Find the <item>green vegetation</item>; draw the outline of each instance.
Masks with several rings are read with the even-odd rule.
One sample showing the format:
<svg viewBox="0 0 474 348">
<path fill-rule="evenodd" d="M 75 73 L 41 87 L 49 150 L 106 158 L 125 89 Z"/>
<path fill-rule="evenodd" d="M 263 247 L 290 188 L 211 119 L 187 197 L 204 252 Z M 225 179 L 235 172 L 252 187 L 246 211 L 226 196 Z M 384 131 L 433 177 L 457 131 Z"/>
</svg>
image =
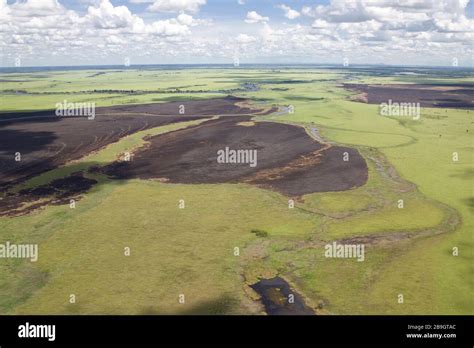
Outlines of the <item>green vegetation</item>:
<svg viewBox="0 0 474 348">
<path fill-rule="evenodd" d="M 256 229 L 252 229 L 252 231 L 251 232 L 255 234 L 258 237 L 266 237 L 268 236 L 268 232 L 262 230 Z"/>
</svg>

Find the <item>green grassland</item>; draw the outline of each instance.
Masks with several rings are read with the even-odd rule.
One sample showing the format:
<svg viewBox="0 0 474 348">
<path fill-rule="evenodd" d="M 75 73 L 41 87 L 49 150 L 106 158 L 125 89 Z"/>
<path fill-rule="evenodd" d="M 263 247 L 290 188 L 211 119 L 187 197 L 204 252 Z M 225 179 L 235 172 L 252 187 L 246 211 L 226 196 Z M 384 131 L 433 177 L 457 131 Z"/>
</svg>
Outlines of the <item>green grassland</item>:
<svg viewBox="0 0 474 348">
<path fill-rule="evenodd" d="M 378 106 L 352 102 L 347 98 L 352 94 L 340 87 L 347 71 L 306 69 L 262 70 L 239 69 L 142 70 L 109 71 L 95 76 L 96 71 L 72 71 L 2 75 L 1 78 L 24 82 L 1 82 L 0 111 L 50 109 L 59 101 L 94 101 L 100 106 L 124 103 L 142 103 L 233 94 L 262 103 L 294 106 L 295 113 L 258 116 L 256 120 L 290 123 L 305 127 L 315 126 L 327 141 L 357 147 L 369 165 L 369 180 L 366 185 L 349 191 L 309 194 L 297 201 L 294 209 L 288 209 L 288 198 L 274 192 L 246 185 L 180 185 L 140 180 L 116 181 L 88 172 L 100 182 L 79 200 L 74 210 L 67 205 L 47 207 L 26 216 L 0 219 L 0 241 L 40 243 L 39 261 L 0 260 L 0 313 L 73 314 L 125 313 L 129 314 L 262 313 L 248 285 L 263 277 L 282 276 L 321 314 L 473 314 L 473 191 L 472 180 L 474 176 L 472 137 L 472 110 L 423 109 L 420 121 L 378 116 Z M 134 134 L 82 159 L 32 179 L 20 187 L 32 187 L 95 165 L 102 165 L 114 160 L 124 152 L 144 146 L 144 136 L 161 134 L 197 123 L 193 121 L 153 129 Z M 324 244 L 336 240 L 366 237 L 365 261 L 324 258 Z M 356 76 L 361 81 L 376 83 L 410 83 L 412 78 Z M 93 89 L 148 91 L 144 93 L 95 93 Z M 247 92 L 241 88 L 244 83 L 257 83 L 260 90 Z M 70 294 L 76 294 L 76 304 L 68 303 Z M 452 161 L 452 152 L 459 152 L 459 162 Z M 459 256 L 452 256 L 452 247 L 459 247 Z M 178 303 L 179 294 L 185 294 L 186 303 Z M 184 210 L 177 207 L 180 199 L 186 201 Z M 404 304 L 396 302 L 399 294 L 404 296 Z M 403 209 L 396 206 L 399 199 L 404 201 Z M 131 249 L 130 257 L 123 254 L 126 247 Z M 266 231 L 258 236 L 252 230 Z M 10 93 L 21 89 L 25 94 Z"/>
</svg>

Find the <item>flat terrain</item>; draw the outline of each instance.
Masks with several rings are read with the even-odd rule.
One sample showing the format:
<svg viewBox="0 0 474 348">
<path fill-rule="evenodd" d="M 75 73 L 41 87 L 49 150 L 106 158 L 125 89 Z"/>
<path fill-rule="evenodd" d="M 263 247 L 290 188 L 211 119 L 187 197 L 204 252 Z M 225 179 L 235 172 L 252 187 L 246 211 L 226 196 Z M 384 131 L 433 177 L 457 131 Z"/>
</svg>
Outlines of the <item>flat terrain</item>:
<svg viewBox="0 0 474 348">
<path fill-rule="evenodd" d="M 98 115 L 109 115 L 132 114 L 161 115 L 159 116 L 179 116 L 183 115 L 194 116 L 212 116 L 241 115 L 259 113 L 266 111 L 255 107 L 251 108 L 249 104 L 245 104 L 245 99 L 229 96 L 222 98 L 216 98 L 200 100 L 185 100 L 173 102 L 144 104 L 115 106 L 99 108 L 97 111 Z"/>
<path fill-rule="evenodd" d="M 367 179 L 368 170 L 365 161 L 356 150 L 345 147 L 331 146 L 320 144 L 311 138 L 302 127 L 268 122 L 260 122 L 242 126 L 242 122 L 249 121 L 251 117 L 226 117 L 217 120 L 205 122 L 200 125 L 158 136 L 148 138 L 149 145 L 143 150 L 135 152 L 133 161 L 121 161 L 107 166 L 101 171 L 113 177 L 123 179 L 139 178 L 146 179 L 160 179 L 165 182 L 194 184 L 213 183 L 234 183 L 243 182 L 269 188 L 290 196 L 300 196 L 308 193 L 346 190 L 363 185 Z M 244 150 L 257 150 L 257 166 L 253 167 L 246 163 L 217 163 L 218 151 L 226 148 Z M 344 155 L 347 151 L 348 161 L 344 161 Z"/>
<path fill-rule="evenodd" d="M 454 69 L 409 69 L 409 74 L 399 68 L 330 69 L 273 67 L 252 70 L 244 67 L 232 69 L 116 69 L 104 71 L 53 71 L 30 73 L 1 74 L 0 102 L 3 113 L 49 112 L 58 101 L 95 102 L 99 111 L 113 106 L 118 120 L 132 118 L 118 127 L 99 125 L 100 116 L 75 129 L 76 120 L 5 123 L 0 129 L 22 129 L 4 145 L 8 161 L 23 145 L 18 139 L 31 143 L 44 132 L 57 147 L 48 152 L 47 145 L 28 146 L 29 151 L 45 153 L 39 157 L 58 162 L 34 171 L 31 177 L 24 171 L 0 192 L 4 215 L 0 216 L 0 242 L 38 243 L 39 260 L 0 259 L 0 314 L 244 314 L 285 313 L 286 309 L 321 314 L 473 314 L 473 264 L 474 196 L 470 188 L 474 178 L 472 138 L 472 107 L 431 105 L 435 95 L 418 94 L 424 116 L 418 120 L 380 116 L 378 105 L 355 101 L 360 91 L 344 89 L 343 83 L 390 86 L 417 84 L 419 90 L 443 87 L 443 100 L 449 104 L 449 88 L 471 89 L 473 72 Z M 258 166 L 215 167 L 215 150 L 232 145 L 251 148 L 259 145 Z M 365 261 L 324 257 L 326 243 L 364 243 Z M 214 110 L 205 100 L 230 96 L 237 98 Z M 195 105 L 196 115 L 165 115 L 183 103 L 188 111 Z M 296 293 L 297 305 L 291 308 L 281 303 L 290 291 Z M 81 150 L 76 154 L 73 146 L 62 156 L 55 134 L 69 147 L 72 143 Z M 94 132 L 101 136 L 100 145 L 89 147 L 79 139 L 91 139 Z M 133 154 L 132 160 L 119 171 L 125 151 Z M 156 116 L 153 103 L 169 109 Z M 341 152 L 349 152 L 349 163 L 340 163 Z M 156 123 L 148 127 L 141 121 L 128 132 L 135 119 Z M 382 98 L 396 100 L 394 91 L 387 91 Z M 288 207 L 289 196 L 297 195 L 294 208 Z M 355 173 L 342 166 L 357 164 Z M 76 304 L 69 303 L 70 294 L 76 295 Z M 21 137 L 22 132 L 37 134 L 33 137 Z M 150 121 L 169 117 L 171 122 Z M 404 295 L 404 303 L 397 302 L 400 294 Z M 94 123 L 98 130 L 86 129 Z M 184 293 L 185 303 L 177 301 Z M 197 112 L 210 107 L 209 113 Z"/>
<path fill-rule="evenodd" d="M 23 189 L 18 192 L 5 194 L 0 200 L 0 216 L 18 216 L 27 214 L 37 209 L 50 205 L 54 205 L 69 204 L 71 199 L 79 199 L 81 194 L 86 193 L 93 185 L 98 184 L 96 180 L 84 177 L 80 171 L 67 177 L 56 179 L 47 184 L 41 185 L 33 188 Z"/>
<path fill-rule="evenodd" d="M 211 115 L 240 114 L 247 114 L 259 111 L 236 105 L 241 99 L 229 97 L 207 101 L 192 101 L 177 103 L 166 103 L 99 108 L 96 114 L 96 118 L 90 120 L 85 117 L 61 117 L 55 116 L 55 110 L 47 111 L 20 113 L 5 113 L 0 115 L 0 136 L 2 140 L 0 147 L 0 189 L 36 175 L 82 157 L 122 138 L 139 131 L 177 122 L 184 122 Z M 18 151 L 21 155 L 21 161 L 15 161 L 15 155 Z M 179 109 L 180 105 L 184 105 L 184 113 L 180 114 Z"/>
<path fill-rule="evenodd" d="M 385 85 L 349 84 L 344 84 L 344 87 L 352 91 L 361 93 L 355 100 L 372 104 L 376 104 L 387 103 L 389 99 L 393 102 L 418 103 L 423 107 L 454 108 L 474 108 L 474 85 L 470 84 L 459 85 L 453 84 L 430 84 L 426 85 L 414 84 L 389 84 Z"/>
</svg>

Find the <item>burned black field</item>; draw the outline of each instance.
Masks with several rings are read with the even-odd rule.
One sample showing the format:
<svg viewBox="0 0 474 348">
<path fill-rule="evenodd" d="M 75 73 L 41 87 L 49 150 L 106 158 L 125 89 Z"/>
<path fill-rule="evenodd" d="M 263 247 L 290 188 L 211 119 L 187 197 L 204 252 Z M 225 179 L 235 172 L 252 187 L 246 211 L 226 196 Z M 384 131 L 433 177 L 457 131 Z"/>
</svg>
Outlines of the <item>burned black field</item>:
<svg viewBox="0 0 474 348">
<path fill-rule="evenodd" d="M 0 115 L 0 166 L 2 170 L 0 174 L 0 190 L 14 184 L 82 157 L 122 138 L 139 131 L 178 122 L 188 121 L 220 114 L 244 114 L 257 111 L 235 105 L 239 101 L 244 101 L 238 98 L 229 97 L 208 101 L 195 101 L 152 104 L 99 108 L 94 119 L 90 120 L 84 117 L 61 117 L 55 116 L 55 110 L 23 113 L 4 113 Z M 15 161 L 15 153 L 21 154 L 21 160 Z M 179 110 L 180 106 L 184 106 L 185 114 L 180 114 Z"/>
<path fill-rule="evenodd" d="M 308 135 L 302 127 L 272 122 L 253 122 L 248 114 L 265 114 L 276 110 L 276 108 L 261 108 L 244 105 L 245 100 L 230 97 L 205 101 L 124 106 L 99 109 L 94 121 L 79 117 L 56 117 L 50 113 L 14 114 L 3 115 L 0 131 L 12 142 L 2 142 L 2 166 L 7 169 L 2 172 L 1 182 L 5 195 L 0 201 L 1 215 L 21 215 L 50 204 L 63 204 L 80 193 L 85 193 L 96 182 L 83 177 L 81 172 L 36 188 L 7 193 L 7 187 L 44 172 L 66 164 L 141 130 L 218 115 L 218 119 L 204 121 L 202 124 L 156 136 L 146 137 L 147 145 L 134 152 L 132 161 L 117 161 L 103 167 L 92 167 L 91 172 L 107 174 L 110 178 L 123 180 L 136 178 L 145 179 L 156 179 L 168 183 L 202 184 L 211 183 L 245 183 L 276 191 L 288 196 L 301 196 L 308 193 L 346 190 L 363 185 L 367 181 L 368 169 L 365 161 L 355 149 L 319 143 Z M 217 159 L 219 151 L 226 148 L 253 151 L 257 154 L 254 165 L 247 163 L 219 163 Z M 9 145 L 21 140 L 22 148 L 14 148 L 23 154 L 23 161 L 14 161 L 14 154 Z M 175 114 L 183 104 L 189 116 Z M 68 181 L 70 187 L 58 188 L 62 181 Z M 27 208 L 20 208 L 27 202 Z M 82 188 L 76 191 L 75 186 Z"/>
<path fill-rule="evenodd" d="M 212 121 L 209 121 L 197 126 L 150 138 L 148 146 L 134 155 L 133 162 L 118 162 L 105 167 L 101 170 L 112 177 L 122 179 L 140 178 L 145 179 L 159 179 L 165 182 L 193 184 L 216 183 L 247 183 L 275 190 L 289 196 L 300 196 L 308 193 L 346 190 L 363 185 L 367 180 L 367 166 L 364 160 L 356 150 L 344 147 L 325 145 L 318 143 L 309 136 L 302 127 L 270 122 L 250 122 L 251 117 L 227 117 Z M 226 148 L 248 150 L 256 149 L 258 154 L 255 168 L 247 163 L 217 163 L 218 152 Z M 347 160 L 343 160 L 346 152 Z"/>
<path fill-rule="evenodd" d="M 471 84 L 461 84 L 457 85 L 453 84 L 389 84 L 385 85 L 381 84 L 352 84 L 344 83 L 346 89 L 360 93 L 354 100 L 371 104 L 376 104 L 385 103 L 389 100 L 397 102 L 409 100 L 411 102 L 417 102 L 423 107 L 452 108 L 466 108 L 464 109 L 474 108 L 474 86 Z"/>
</svg>

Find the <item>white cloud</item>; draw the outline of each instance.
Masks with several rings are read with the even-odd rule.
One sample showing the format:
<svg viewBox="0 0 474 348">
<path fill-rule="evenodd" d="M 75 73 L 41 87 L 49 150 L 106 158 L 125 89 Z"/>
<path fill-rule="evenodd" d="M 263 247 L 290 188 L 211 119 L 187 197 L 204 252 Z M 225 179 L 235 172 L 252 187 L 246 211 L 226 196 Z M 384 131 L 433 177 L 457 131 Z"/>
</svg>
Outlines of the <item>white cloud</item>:
<svg viewBox="0 0 474 348">
<path fill-rule="evenodd" d="M 250 23 L 254 23 L 265 22 L 269 21 L 269 17 L 266 17 L 262 16 L 255 11 L 249 11 L 247 14 L 245 21 L 245 22 Z"/>
<path fill-rule="evenodd" d="M 254 42 L 257 40 L 254 36 L 246 35 L 248 34 L 242 34 L 242 33 L 238 35 L 236 39 L 237 42 L 242 44 L 246 44 Z"/>
<path fill-rule="evenodd" d="M 188 26 L 193 27 L 191 26 L 205 25 L 209 25 L 213 22 L 209 20 L 196 19 L 192 16 L 184 13 L 180 13 L 176 18 L 179 23 Z"/>
<path fill-rule="evenodd" d="M 106 41 L 108 44 L 117 45 L 125 44 L 127 42 L 124 39 L 115 35 L 111 35 L 106 38 Z"/>
<path fill-rule="evenodd" d="M 303 15 L 336 23 L 355 23 L 376 20 L 382 22 L 387 26 L 401 26 L 408 27 L 412 23 L 418 23 L 424 21 L 429 21 L 442 14 L 449 18 L 456 18 L 464 14 L 469 0 L 331 0 L 330 5 L 304 6 L 301 11 Z"/>
<path fill-rule="evenodd" d="M 173 19 L 169 20 L 162 20 L 153 22 L 152 24 L 146 27 L 146 32 L 156 35 L 169 36 L 180 36 L 189 34 L 189 28 L 185 25 L 181 24 L 176 20 Z"/>
<path fill-rule="evenodd" d="M 188 15 L 184 13 L 182 13 L 177 16 L 177 18 L 178 22 L 184 25 L 190 26 L 194 25 L 196 21 L 195 21 L 191 15 Z"/>
<path fill-rule="evenodd" d="M 88 9 L 88 13 L 87 18 L 92 21 L 92 22 L 96 28 L 110 29 L 117 28 L 123 28 L 131 26 L 135 23 L 140 25 L 143 24 L 143 20 L 137 16 L 132 14 L 126 6 L 119 6 L 115 7 L 111 4 L 109 0 L 102 0 L 98 8 L 91 6 Z"/>
<path fill-rule="evenodd" d="M 184 11 L 182 12 L 196 13 L 199 11 L 200 7 L 206 4 L 206 0 L 156 0 L 147 8 L 151 11 L 162 12 L 179 12 Z"/>
<path fill-rule="evenodd" d="M 277 6 L 278 8 L 283 10 L 285 13 L 285 17 L 289 19 L 295 19 L 299 17 L 300 17 L 300 13 L 286 5 L 282 4 Z"/>
<path fill-rule="evenodd" d="M 100 29 L 118 29 L 123 33 L 144 34 L 148 34 L 166 36 L 176 36 L 189 34 L 189 25 L 193 25 L 193 17 L 182 13 L 176 19 L 170 19 L 155 21 L 147 25 L 143 19 L 136 15 L 131 13 L 129 9 L 125 6 L 120 6 L 114 7 L 109 0 L 101 0 L 99 7 L 89 6 L 88 13 L 85 18 L 93 23 L 94 27 Z"/>
<path fill-rule="evenodd" d="M 134 7 L 123 5 L 114 6 L 110 0 L 81 0 L 83 4 L 93 3 L 84 13 L 70 9 L 67 1 L 59 0 L 19 0 L 9 4 L 4 0 L 0 0 L 0 59 L 3 65 L 12 65 L 18 55 L 31 65 L 78 64 L 102 64 L 123 62 L 123 57 L 130 55 L 132 62 L 182 62 L 184 58 L 190 63 L 228 59 L 230 63 L 237 50 L 238 57 L 246 60 L 257 59 L 272 61 L 275 57 L 284 57 L 290 61 L 310 60 L 332 62 L 338 62 L 347 55 L 352 63 L 397 63 L 426 64 L 433 61 L 439 64 L 450 64 L 454 56 L 466 65 L 471 63 L 474 21 L 467 15 L 467 0 L 336 0 L 332 0 L 328 4 L 302 8 L 299 15 L 309 17 L 299 24 L 297 20 L 269 23 L 269 18 L 254 11 L 247 12 L 246 23 L 260 23 L 259 27 L 249 26 L 243 28 L 241 22 L 218 17 L 210 19 L 211 9 L 207 10 L 205 19 L 199 17 L 198 10 L 206 1 L 178 1 L 134 0 L 129 1 L 160 5 L 160 14 L 150 12 L 143 14 L 133 13 Z M 279 5 L 285 13 L 292 8 Z M 228 0 L 236 6 L 236 0 Z"/>
<path fill-rule="evenodd" d="M 332 30 L 341 39 L 347 40 L 378 41 L 389 41 L 409 36 L 411 40 L 426 41 L 426 36 L 412 36 L 408 33 L 429 33 L 433 32 L 458 33 L 457 38 L 468 36 L 474 26 L 474 20 L 466 18 L 465 13 L 468 0 L 343 0 L 333 0 L 327 5 L 319 5 L 312 7 L 306 6 L 302 7 L 302 14 L 315 19 L 311 27 L 320 33 L 324 30 Z M 408 46 L 408 39 L 404 45 Z"/>
<path fill-rule="evenodd" d="M 327 21 L 326 21 L 322 19 L 317 19 L 313 21 L 312 28 L 319 29 L 325 29 L 331 26 L 330 25 Z"/>
<path fill-rule="evenodd" d="M 54 13 L 62 12 L 65 8 L 56 0 L 28 0 L 24 2 L 15 2 L 11 7 L 13 11 L 22 16 L 36 17 L 41 16 L 49 16 Z M 7 1 L 1 1 L 5 3 Z"/>
<path fill-rule="evenodd" d="M 436 27 L 439 31 L 444 32 L 463 32 L 472 34 L 474 31 L 474 21 L 471 19 L 467 19 L 465 15 L 461 15 L 456 19 L 450 18 L 446 18 L 442 15 L 437 15 L 433 20 Z"/>
</svg>

